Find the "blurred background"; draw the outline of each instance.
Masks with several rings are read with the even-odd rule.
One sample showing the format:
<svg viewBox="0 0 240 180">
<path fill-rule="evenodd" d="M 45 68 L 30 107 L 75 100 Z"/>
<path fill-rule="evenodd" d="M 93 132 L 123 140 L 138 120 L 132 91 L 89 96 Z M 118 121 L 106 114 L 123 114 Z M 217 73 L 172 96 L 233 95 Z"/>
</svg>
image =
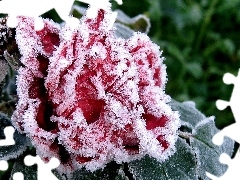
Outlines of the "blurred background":
<svg viewBox="0 0 240 180">
<path fill-rule="evenodd" d="M 114 8 L 123 10 L 128 16 L 133 17 L 139 14 L 143 14 L 150 18 L 151 24 L 149 35 L 154 42 L 158 44 L 163 52 L 163 56 L 166 58 L 165 63 L 167 65 L 168 81 L 166 87 L 166 93 L 172 96 L 175 100 L 182 101 L 194 101 L 198 109 L 208 116 L 216 116 L 216 123 L 219 128 L 223 127 L 234 122 L 234 119 L 230 108 L 220 111 L 216 108 L 215 103 L 217 99 L 221 99 L 229 101 L 233 87 L 233 85 L 227 85 L 223 83 L 222 78 L 225 72 L 229 72 L 236 75 L 240 66 L 240 0 L 123 0 L 123 5 L 117 6 L 115 3 Z"/>
</svg>

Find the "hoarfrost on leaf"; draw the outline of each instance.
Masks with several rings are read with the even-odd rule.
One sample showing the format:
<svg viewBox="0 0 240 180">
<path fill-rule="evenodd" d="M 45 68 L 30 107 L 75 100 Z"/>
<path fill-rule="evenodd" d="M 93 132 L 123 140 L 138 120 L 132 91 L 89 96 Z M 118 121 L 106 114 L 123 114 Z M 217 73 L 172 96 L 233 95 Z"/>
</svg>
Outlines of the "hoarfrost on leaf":
<svg viewBox="0 0 240 180">
<path fill-rule="evenodd" d="M 212 139 L 213 143 L 217 145 L 222 146 L 222 145 L 224 141 L 224 137 L 228 137 L 235 141 L 239 144 L 240 142 L 239 136 L 240 114 L 238 109 L 239 105 L 239 95 L 238 95 L 240 88 L 239 80 L 240 76 L 240 71 L 239 69 L 238 76 L 234 76 L 233 74 L 229 73 L 225 73 L 223 77 L 223 82 L 226 84 L 234 84 L 234 86 L 231 97 L 229 102 L 222 100 L 218 100 L 216 101 L 216 105 L 219 110 L 223 110 L 224 109 L 228 106 L 230 106 L 234 116 L 236 122 L 224 128 L 219 132 L 216 133 Z M 226 164 L 229 166 L 227 171 L 221 176 L 219 178 L 212 174 L 206 171 L 206 175 L 210 178 L 214 180 L 215 179 L 227 179 L 231 178 L 232 179 L 239 179 L 239 172 L 238 168 L 237 168 L 240 161 L 239 154 L 239 147 L 234 157 L 231 159 L 229 155 L 225 153 L 221 153 L 219 160 L 221 163 Z M 232 177 L 233 175 L 234 173 L 234 177 Z"/>
<path fill-rule="evenodd" d="M 37 179 L 37 164 L 36 164 L 32 166 L 26 166 L 24 162 L 24 158 L 25 157 L 21 156 L 14 162 L 13 167 L 11 173 L 11 178 L 10 176 L 9 180 L 18 180 L 16 179 L 15 179 L 14 175 L 19 172 L 21 172 L 23 174 L 24 178 L 24 180 L 33 180 Z"/>
<path fill-rule="evenodd" d="M 8 71 L 8 65 L 4 60 L 0 59 L 0 73 L 1 71 L 0 78 L 0 83 L 4 80 L 6 75 L 7 75 Z"/>
<path fill-rule="evenodd" d="M 194 152 L 197 164 L 197 170 L 196 168 L 197 177 L 204 179 L 207 178 L 205 172 L 207 171 L 213 174 L 219 175 L 220 176 L 227 170 L 227 166 L 219 163 L 216 163 L 221 153 L 225 153 L 231 156 L 233 151 L 234 145 L 234 141 L 226 137 L 222 146 L 217 146 L 212 142 L 212 138 L 216 133 L 220 132 L 216 127 L 214 121 L 214 117 L 207 117 L 195 108 L 195 104 L 191 102 L 186 102 L 180 103 L 173 100 L 170 102 L 172 109 L 180 111 L 181 126 L 179 134 L 180 138 L 184 138 Z"/>
<path fill-rule="evenodd" d="M 23 135 L 19 134 L 20 133 L 15 130 L 14 132 L 10 119 L 5 115 L 1 113 L 0 114 L 0 136 L 1 140 L 0 141 L 3 142 L 2 146 L 1 144 L 0 147 L 0 160 L 7 160 L 18 157 L 23 152 L 24 152 L 29 144 L 29 140 Z M 10 132 L 10 137 L 6 137 L 5 135 L 9 136 L 9 134 L 4 134 L 5 127 L 12 127 L 11 132 L 13 129 L 14 133 Z M 5 139 L 9 139 L 9 138 L 14 141 L 14 143 L 6 144 L 4 146 L 4 138 Z M 13 133 L 13 138 L 12 136 Z"/>
<path fill-rule="evenodd" d="M 130 162 L 129 165 L 130 172 L 133 174 L 134 179 L 139 179 L 144 180 L 155 179 L 168 180 L 170 179 L 175 180 L 186 179 L 193 180 L 197 180 L 196 170 L 197 170 L 195 157 L 194 152 L 188 145 L 185 141 L 180 138 L 179 138 L 177 142 L 176 143 L 176 149 L 177 149 L 176 153 L 167 160 L 162 163 L 160 163 L 154 159 L 146 155 L 143 159 Z"/>
<path fill-rule="evenodd" d="M 132 175 L 136 179 L 158 179 L 165 180 L 172 179 L 176 180 L 185 179 L 193 180 L 204 179 L 208 179 L 205 173 L 207 171 L 219 175 L 223 174 L 226 170 L 227 166 L 223 164 L 217 163 L 220 154 L 225 153 L 231 156 L 233 149 L 234 145 L 233 141 L 229 139 L 225 139 L 223 145 L 220 147 L 213 144 L 211 139 L 215 133 L 220 131 L 215 127 L 214 118 L 212 117 L 207 117 L 196 109 L 194 102 L 186 102 L 180 103 L 173 100 L 169 103 L 173 109 L 179 111 L 180 115 L 181 123 L 181 127 L 179 131 L 179 137 L 176 143 L 176 153 L 171 156 L 170 158 L 163 162 L 158 162 L 153 158 L 148 156 L 148 155 L 141 159 L 129 162 L 128 166 Z"/>
</svg>

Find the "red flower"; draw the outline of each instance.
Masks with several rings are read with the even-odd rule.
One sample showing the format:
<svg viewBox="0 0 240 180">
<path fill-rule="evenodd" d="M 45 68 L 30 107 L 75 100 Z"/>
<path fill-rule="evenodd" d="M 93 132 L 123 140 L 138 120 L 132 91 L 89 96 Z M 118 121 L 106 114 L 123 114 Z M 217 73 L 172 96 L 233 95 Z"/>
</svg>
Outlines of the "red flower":
<svg viewBox="0 0 240 180">
<path fill-rule="evenodd" d="M 164 91 L 166 79 L 166 68 L 158 46 L 152 42 L 145 34 L 136 33 L 129 39 L 115 38 L 113 30 L 108 30 L 109 14 L 103 11 L 99 11 L 97 18 L 92 20 L 83 17 L 77 29 L 73 30 L 67 26 L 61 29 L 55 23 L 44 19 L 45 29 L 35 32 L 32 19 L 23 17 L 19 18 L 19 24 L 17 28 L 17 42 L 22 56 L 21 60 L 24 65 L 19 71 L 17 82 L 17 89 L 19 97 L 17 108 L 12 118 L 16 128 L 30 137 L 39 155 L 46 160 L 54 156 L 61 160 L 61 169 L 68 172 L 84 166 L 91 171 L 102 168 L 109 162 L 114 160 L 118 163 L 126 162 L 149 155 L 160 161 L 167 159 L 175 150 L 174 145 L 177 138 L 177 130 L 179 126 L 179 114 L 171 110 L 170 106 L 166 104 L 171 99 Z"/>
</svg>

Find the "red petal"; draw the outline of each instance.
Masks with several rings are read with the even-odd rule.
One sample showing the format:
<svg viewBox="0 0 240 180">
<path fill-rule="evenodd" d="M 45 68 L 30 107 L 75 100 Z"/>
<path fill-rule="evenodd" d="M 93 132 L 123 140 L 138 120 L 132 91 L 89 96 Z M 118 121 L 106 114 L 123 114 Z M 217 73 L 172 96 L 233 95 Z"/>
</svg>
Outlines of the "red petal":
<svg viewBox="0 0 240 180">
<path fill-rule="evenodd" d="M 98 120 L 99 120 L 100 115 L 103 110 L 105 103 L 103 100 L 85 99 L 87 100 L 79 100 L 78 103 L 78 107 L 81 108 L 81 109 L 86 120 L 88 124 L 92 123 Z"/>
<path fill-rule="evenodd" d="M 159 118 L 154 116 L 151 114 L 143 114 L 143 117 L 146 121 L 146 129 L 149 130 L 153 129 L 157 127 L 165 127 L 168 120 L 166 116 L 163 116 Z"/>
<path fill-rule="evenodd" d="M 160 134 L 157 138 L 157 139 L 164 149 L 164 150 L 168 148 L 169 147 L 169 143 L 168 142 L 165 138 L 165 136 L 161 135 Z"/>
</svg>

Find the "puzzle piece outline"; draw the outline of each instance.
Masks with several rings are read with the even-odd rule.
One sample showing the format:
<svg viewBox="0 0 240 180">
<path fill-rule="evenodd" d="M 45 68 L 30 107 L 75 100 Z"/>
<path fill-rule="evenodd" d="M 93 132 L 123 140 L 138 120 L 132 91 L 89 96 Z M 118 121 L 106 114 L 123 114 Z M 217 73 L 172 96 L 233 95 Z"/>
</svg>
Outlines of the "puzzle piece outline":
<svg viewBox="0 0 240 180">
<path fill-rule="evenodd" d="M 0 142 L 0 146 L 10 146 L 15 144 L 15 141 L 13 137 L 15 130 L 12 126 L 6 126 L 4 129 L 4 131 L 5 139 L 1 139 Z M 6 171 L 8 168 L 8 162 L 5 160 L 0 160 L 0 171 Z M 24 180 L 22 179 L 24 178 L 20 179 L 23 175 L 21 177 L 20 172 L 15 172 L 13 176 L 16 176 L 12 178 L 15 180 Z"/>
<path fill-rule="evenodd" d="M 35 30 L 40 30 L 44 28 L 44 24 L 42 19 L 39 16 L 52 9 L 55 9 L 60 18 L 66 22 L 69 26 L 74 28 L 78 26 L 79 21 L 78 19 L 70 16 L 69 15 L 71 11 L 73 4 L 75 0 L 63 0 L 61 2 L 54 0 L 20 0 L 22 1 L 16 0 L 4 0 L 0 1 L 0 13 L 8 14 L 7 24 L 8 26 L 13 28 L 17 26 L 17 16 L 23 16 L 34 17 L 35 21 Z M 100 0 L 76 0 L 77 1 L 89 4 L 89 7 L 86 13 L 86 16 L 91 19 L 96 17 L 97 16 L 97 12 L 100 8 L 101 9 L 108 11 L 110 9 L 111 5 L 110 0 L 101 0 L 101 2 L 98 1 Z M 112 28 L 117 16 L 117 12 L 113 12 L 112 15 L 111 21 L 109 25 L 109 29 Z M 120 5 L 122 4 L 122 0 L 114 0 Z M 38 5 L 41 4 L 43 5 Z M 31 7 L 30 9 L 28 8 Z"/>
<path fill-rule="evenodd" d="M 45 177 L 48 177 L 49 180 L 58 180 L 55 175 L 51 172 L 51 170 L 56 168 L 60 165 L 60 161 L 57 158 L 53 157 L 52 157 L 48 163 L 44 163 L 38 155 L 35 157 L 30 155 L 26 155 L 28 156 L 25 156 L 24 161 L 25 165 L 30 166 L 37 164 L 38 166 L 37 174 L 38 180 L 45 180 Z M 0 146 L 5 146 L 14 145 L 15 143 L 13 137 L 15 130 L 12 126 L 6 126 L 4 129 L 5 139 L 1 140 L 0 141 Z M 8 162 L 5 160 L 0 160 L 0 171 L 6 171 L 8 168 Z M 13 175 L 13 180 L 24 180 L 24 178 L 23 173 L 19 172 L 15 172 Z"/>
<path fill-rule="evenodd" d="M 14 138 L 13 140 L 13 136 L 15 131 L 13 127 L 11 126 L 6 126 L 4 129 L 4 131 L 5 139 L 0 139 L 0 146 L 5 146 L 14 145 L 15 143 Z M 0 160 L 0 171 L 6 171 L 8 168 L 8 162 L 5 160 Z"/>
<path fill-rule="evenodd" d="M 45 180 L 46 176 L 49 180 L 58 180 L 58 178 L 53 174 L 51 170 L 56 168 L 60 165 L 60 161 L 57 158 L 53 157 L 52 157 L 48 163 L 46 163 L 43 161 L 41 159 L 38 155 L 34 156 L 30 155 L 26 155 L 24 159 L 24 162 L 26 166 L 31 166 L 35 164 L 39 165 L 38 166 L 37 177 L 38 180 Z"/>
<path fill-rule="evenodd" d="M 229 102 L 228 102 L 224 100 L 218 100 L 216 101 L 216 105 L 219 110 L 225 110 L 229 105 L 232 111 L 232 112 L 236 122 L 222 129 L 221 131 L 214 135 L 212 139 L 213 143 L 219 146 L 222 145 L 222 144 L 224 140 L 224 136 L 228 137 L 232 139 L 236 142 L 240 144 L 240 113 L 238 110 L 238 103 L 240 103 L 240 97 L 237 92 L 240 92 L 240 68 L 237 76 L 232 75 L 234 74 L 229 73 L 225 73 L 223 77 L 223 82 L 228 85 L 230 84 L 234 84 L 234 86 Z M 228 169 L 227 170 L 222 176 L 218 177 L 207 172 L 206 171 L 206 176 L 212 179 L 213 180 L 226 180 L 230 179 L 235 180 L 239 179 L 240 175 L 240 172 L 237 167 L 239 167 L 240 161 L 240 153 L 239 148 L 236 154 L 232 160 L 230 156 L 224 153 L 221 154 L 219 160 L 222 164 L 226 164 L 228 165 Z M 232 177 L 233 174 L 236 177 Z"/>
<path fill-rule="evenodd" d="M 0 146 L 5 146 L 14 145 L 15 143 L 13 136 L 15 131 L 15 129 L 11 126 L 6 126 L 4 129 L 5 139 L 1 139 L 0 142 Z"/>
</svg>

